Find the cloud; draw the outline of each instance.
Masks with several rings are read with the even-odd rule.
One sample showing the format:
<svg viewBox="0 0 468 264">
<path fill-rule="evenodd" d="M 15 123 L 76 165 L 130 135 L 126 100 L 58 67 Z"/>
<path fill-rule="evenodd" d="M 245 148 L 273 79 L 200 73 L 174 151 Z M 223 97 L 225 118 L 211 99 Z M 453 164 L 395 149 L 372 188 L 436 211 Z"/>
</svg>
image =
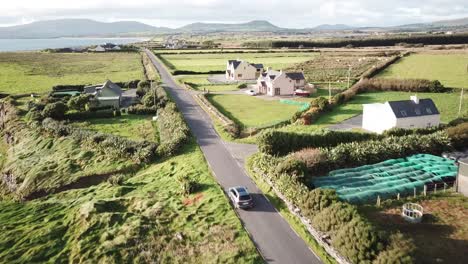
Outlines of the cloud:
<svg viewBox="0 0 468 264">
<path fill-rule="evenodd" d="M 31 21 L 66 18 L 89 18 L 101 21 L 131 20 L 140 21 L 157 26 L 166 26 L 177 27 L 188 23 L 201 21 L 218 22 L 244 22 L 252 20 L 268 20 L 282 27 L 295 27 L 299 28 L 310 27 L 320 24 L 341 24 L 377 26 L 426 22 L 468 16 L 468 2 L 464 0 L 451 0 L 449 4 L 442 0 L 397 0 L 387 1 L 363 0 L 280 0 L 238 0 L 234 1 L 220 0 L 134 0 L 130 1 L 92 0 L 69 1 L 57 0 L 15 0 L 3 2 L 0 11 L 0 25 L 22 24 Z"/>
</svg>

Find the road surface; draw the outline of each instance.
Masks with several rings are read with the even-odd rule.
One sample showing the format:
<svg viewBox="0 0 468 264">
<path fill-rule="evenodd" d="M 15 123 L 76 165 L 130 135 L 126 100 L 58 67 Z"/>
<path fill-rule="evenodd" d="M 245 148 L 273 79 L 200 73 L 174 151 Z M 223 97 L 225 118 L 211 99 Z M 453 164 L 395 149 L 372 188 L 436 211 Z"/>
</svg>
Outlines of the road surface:
<svg viewBox="0 0 468 264">
<path fill-rule="evenodd" d="M 207 161 L 219 184 L 226 190 L 230 187 L 242 185 L 247 187 L 252 194 L 255 204 L 254 208 L 248 211 L 237 210 L 239 216 L 250 236 L 266 262 L 271 263 L 321 263 L 307 245 L 292 229 L 252 181 L 230 152 L 213 127 L 210 118 L 196 102 L 188 91 L 180 87 L 173 79 L 171 75 L 155 57 L 150 51 L 146 50 L 149 57 L 160 73 L 164 88 L 168 91 L 178 106 L 202 150 Z"/>
</svg>

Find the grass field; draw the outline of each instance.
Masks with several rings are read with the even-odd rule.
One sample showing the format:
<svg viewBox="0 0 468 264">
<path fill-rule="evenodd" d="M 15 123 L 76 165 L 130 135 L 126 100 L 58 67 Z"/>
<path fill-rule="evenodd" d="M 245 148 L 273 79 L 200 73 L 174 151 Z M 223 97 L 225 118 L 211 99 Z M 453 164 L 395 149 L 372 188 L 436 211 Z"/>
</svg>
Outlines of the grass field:
<svg viewBox="0 0 468 264">
<path fill-rule="evenodd" d="M 238 89 L 239 84 L 217 84 L 211 83 L 208 79 L 209 75 L 181 75 L 176 77 L 179 82 L 188 84 L 192 88 L 199 91 L 221 92 L 226 91 L 235 91 L 239 89 L 239 87 Z"/>
<path fill-rule="evenodd" d="M 48 196 L 43 199 L 24 202 L 0 201 L 0 221 L 2 228 L 0 235 L 0 263 L 18 263 L 47 262 L 62 263 L 66 262 L 121 263 L 131 262 L 148 263 L 152 261 L 160 263 L 261 263 L 254 246 L 207 167 L 200 150 L 193 141 L 186 146 L 181 155 L 169 159 L 159 164 L 151 165 L 130 178 L 118 183 L 106 182 L 83 189 L 75 189 Z M 178 192 L 180 188 L 177 179 L 180 175 L 187 175 L 198 183 L 197 192 L 186 197 Z"/>
<path fill-rule="evenodd" d="M 236 53 L 214 54 L 175 54 L 159 55 L 168 62 L 168 67 L 172 70 L 180 70 L 200 72 L 219 71 L 224 71 L 226 68 L 226 64 L 227 60 L 238 59 L 246 60 L 252 63 L 262 63 L 266 67 L 271 67 L 275 69 L 280 69 L 285 68 L 294 64 L 306 61 L 317 55 L 317 53 L 307 52 L 291 52 L 287 53 Z"/>
<path fill-rule="evenodd" d="M 401 216 L 401 206 L 406 201 L 396 201 L 385 203 L 380 209 L 374 206 L 366 207 L 361 209 L 367 216 L 372 221 L 383 229 L 393 231 L 399 231 L 408 236 L 413 240 L 416 247 L 416 263 L 468 263 L 468 256 L 465 251 L 468 247 L 468 223 L 466 220 L 468 217 L 468 198 L 456 193 L 441 193 L 435 195 L 431 195 L 425 198 L 421 197 L 410 201 L 420 203 L 424 209 L 424 214 L 422 223 L 418 224 L 411 224 L 404 221 Z"/>
<path fill-rule="evenodd" d="M 0 92 L 16 94 L 35 92 L 39 93 L 50 91 L 52 86 L 60 84 L 90 84 L 101 83 L 108 79 L 117 82 L 138 79 L 142 79 L 143 73 L 140 55 L 137 53 L 104 53 L 100 54 L 92 53 L 53 53 L 31 52 L 23 52 L 21 53 L 0 53 Z"/>
<path fill-rule="evenodd" d="M 105 133 L 112 134 L 138 141 L 140 140 L 155 141 L 155 132 L 153 128 L 151 116 L 133 115 L 125 115 L 125 114 L 120 117 L 111 118 L 107 118 L 91 119 L 86 121 L 76 122 L 74 124 L 82 128 L 100 132 Z"/>
<path fill-rule="evenodd" d="M 271 125 L 291 118 L 294 113 L 299 110 L 300 106 L 294 106 L 280 103 L 279 101 L 274 100 L 270 101 L 261 99 L 246 95 L 207 95 L 208 100 L 224 114 L 232 120 L 245 127 L 261 127 Z"/>
<path fill-rule="evenodd" d="M 467 71 L 468 53 L 462 53 L 460 54 L 414 54 L 404 58 L 384 70 L 378 77 L 385 78 L 420 78 L 424 79 L 439 80 L 444 86 L 455 88 L 468 88 L 468 75 Z"/>
</svg>

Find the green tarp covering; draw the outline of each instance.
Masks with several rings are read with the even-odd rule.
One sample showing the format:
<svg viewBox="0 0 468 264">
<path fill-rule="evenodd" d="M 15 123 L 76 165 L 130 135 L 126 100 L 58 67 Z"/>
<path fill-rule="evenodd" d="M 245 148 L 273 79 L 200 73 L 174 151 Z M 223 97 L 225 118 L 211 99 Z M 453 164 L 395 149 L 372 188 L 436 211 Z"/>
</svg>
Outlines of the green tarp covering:
<svg viewBox="0 0 468 264">
<path fill-rule="evenodd" d="M 457 172 L 457 167 L 454 161 L 440 157 L 427 154 L 419 154 L 404 158 L 388 160 L 377 164 L 361 166 L 361 167 L 337 170 L 330 172 L 328 176 L 315 178 L 313 185 L 317 188 L 322 188 L 335 189 L 340 198 L 349 202 L 356 203 L 375 201 L 379 195 L 382 199 L 395 198 L 399 192 L 401 196 L 413 195 L 415 187 L 418 193 L 424 189 L 424 185 L 428 185 L 436 183 L 441 185 L 445 181 L 455 180 Z"/>
</svg>

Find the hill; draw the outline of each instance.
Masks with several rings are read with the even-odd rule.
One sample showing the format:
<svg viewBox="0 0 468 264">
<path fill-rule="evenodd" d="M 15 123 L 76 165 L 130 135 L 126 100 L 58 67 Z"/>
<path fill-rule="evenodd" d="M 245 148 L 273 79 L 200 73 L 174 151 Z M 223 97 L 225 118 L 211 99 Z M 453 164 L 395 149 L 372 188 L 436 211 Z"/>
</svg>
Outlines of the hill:
<svg viewBox="0 0 468 264">
<path fill-rule="evenodd" d="M 108 23 L 95 21 L 88 19 L 63 19 L 59 20 L 40 21 L 22 25 L 7 27 L 0 27 L 0 39 L 13 38 L 46 38 L 92 36 L 117 36 L 131 33 L 135 34 L 151 34 L 168 32 L 172 29 L 160 27 L 155 27 L 138 22 L 132 21 L 125 21 Z"/>
<path fill-rule="evenodd" d="M 274 25 L 267 21 L 257 20 L 258 21 L 253 21 L 245 23 L 225 24 L 227 23 L 195 23 L 184 26 L 177 29 L 175 31 L 188 32 L 274 32 L 283 30 L 283 29 Z"/>
</svg>

